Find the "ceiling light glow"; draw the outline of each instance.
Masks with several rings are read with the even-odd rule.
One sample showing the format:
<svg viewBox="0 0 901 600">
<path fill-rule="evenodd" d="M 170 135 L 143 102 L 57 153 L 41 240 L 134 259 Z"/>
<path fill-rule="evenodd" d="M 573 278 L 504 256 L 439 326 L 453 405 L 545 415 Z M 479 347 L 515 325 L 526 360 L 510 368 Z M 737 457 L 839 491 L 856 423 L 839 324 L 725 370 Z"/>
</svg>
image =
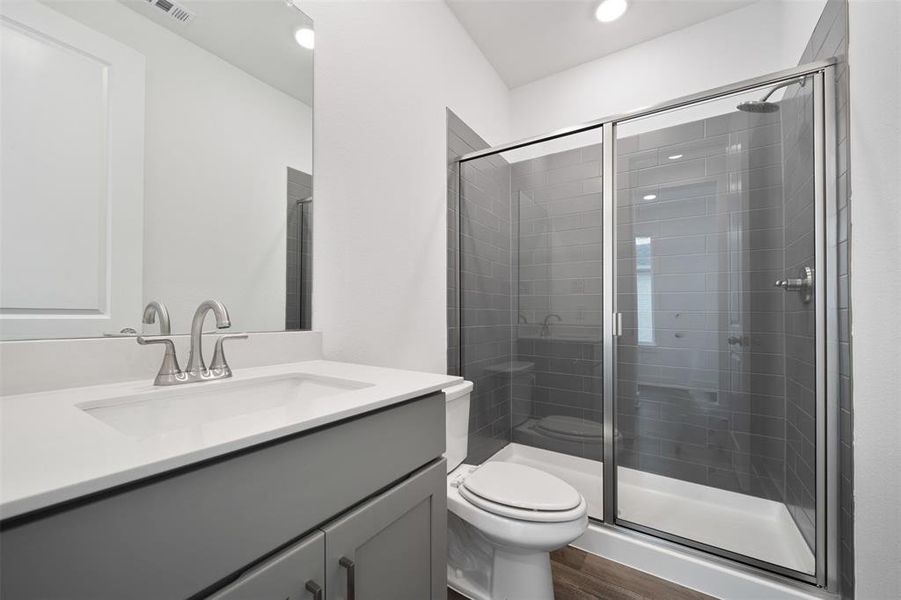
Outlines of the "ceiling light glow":
<svg viewBox="0 0 901 600">
<path fill-rule="evenodd" d="M 596 19 L 601 22 L 606 23 L 614 21 L 622 16 L 626 11 L 628 7 L 628 3 L 627 0 L 603 0 L 598 6 L 595 13 Z"/>
<path fill-rule="evenodd" d="M 653 200 L 657 198 L 656 194 L 650 194 L 643 196 L 643 200 L 649 200 L 647 201 Z"/>
<path fill-rule="evenodd" d="M 669 161 L 670 160 L 675 160 L 679 159 L 683 157 L 683 154 L 675 154 L 668 156 Z"/>
<path fill-rule="evenodd" d="M 295 32 L 294 36 L 297 43 L 302 47 L 313 50 L 314 46 L 315 35 L 313 30 L 308 28 L 300 28 Z"/>
</svg>

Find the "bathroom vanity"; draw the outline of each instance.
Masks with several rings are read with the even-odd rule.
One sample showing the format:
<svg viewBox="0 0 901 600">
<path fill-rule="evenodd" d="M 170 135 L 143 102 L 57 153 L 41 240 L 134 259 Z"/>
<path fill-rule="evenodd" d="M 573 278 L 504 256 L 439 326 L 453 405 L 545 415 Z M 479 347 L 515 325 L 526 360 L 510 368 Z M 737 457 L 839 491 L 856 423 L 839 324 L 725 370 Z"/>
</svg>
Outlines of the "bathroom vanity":
<svg viewBox="0 0 901 600">
<path fill-rule="evenodd" d="M 443 598 L 445 593 L 446 511 L 444 447 L 444 387 L 458 378 L 320 361 L 245 369 L 229 381 L 184 386 L 176 392 L 150 386 L 148 382 L 108 385 L 3 397 L 2 546 L 0 596 L 10 600 L 34 598 L 121 598 L 312 599 L 406 599 Z M 246 402 L 260 401 L 259 410 L 248 412 Z"/>
</svg>

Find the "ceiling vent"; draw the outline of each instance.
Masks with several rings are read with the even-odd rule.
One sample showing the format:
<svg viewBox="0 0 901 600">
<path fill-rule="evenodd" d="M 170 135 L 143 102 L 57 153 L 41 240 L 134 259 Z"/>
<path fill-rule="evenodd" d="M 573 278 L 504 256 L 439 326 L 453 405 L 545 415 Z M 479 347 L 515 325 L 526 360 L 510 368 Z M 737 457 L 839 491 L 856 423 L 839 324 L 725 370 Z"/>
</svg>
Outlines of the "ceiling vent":
<svg viewBox="0 0 901 600">
<path fill-rule="evenodd" d="M 147 2 L 165 13 L 171 18 L 182 23 L 189 23 L 196 15 L 182 6 L 170 0 L 147 0 Z"/>
</svg>

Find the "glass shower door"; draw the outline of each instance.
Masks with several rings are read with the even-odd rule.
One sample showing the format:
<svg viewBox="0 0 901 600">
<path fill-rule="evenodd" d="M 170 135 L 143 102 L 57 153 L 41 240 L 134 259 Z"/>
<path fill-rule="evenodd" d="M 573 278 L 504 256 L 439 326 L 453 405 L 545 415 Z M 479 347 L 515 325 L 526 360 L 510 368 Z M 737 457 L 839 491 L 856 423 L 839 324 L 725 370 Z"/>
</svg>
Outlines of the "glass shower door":
<svg viewBox="0 0 901 600">
<path fill-rule="evenodd" d="M 513 386 L 512 437 L 514 459 L 549 472 L 573 486 L 587 501 L 589 517 L 603 519 L 603 463 L 604 449 L 602 283 L 602 155 L 601 131 L 597 129 L 535 144 L 504 154 L 511 164 L 511 186 L 517 211 L 516 298 L 517 323 L 514 332 L 515 381 Z"/>
<path fill-rule="evenodd" d="M 620 523 L 741 560 L 764 563 L 778 570 L 814 576 L 817 538 L 818 390 L 817 348 L 820 343 L 814 276 L 817 266 L 817 202 L 815 168 L 814 76 L 788 81 L 764 102 L 759 100 L 773 88 L 756 90 L 620 123 L 616 126 L 615 261 L 616 311 L 621 315 L 622 332 L 616 339 L 615 419 L 616 517 Z"/>
<path fill-rule="evenodd" d="M 603 471 L 604 443 L 602 285 L 602 148 L 600 128 L 468 160 L 460 165 L 459 183 L 460 347 L 461 374 L 473 382 L 468 461 L 501 460 L 539 468 L 571 484 L 586 500 L 590 517 L 603 519 Z"/>
</svg>

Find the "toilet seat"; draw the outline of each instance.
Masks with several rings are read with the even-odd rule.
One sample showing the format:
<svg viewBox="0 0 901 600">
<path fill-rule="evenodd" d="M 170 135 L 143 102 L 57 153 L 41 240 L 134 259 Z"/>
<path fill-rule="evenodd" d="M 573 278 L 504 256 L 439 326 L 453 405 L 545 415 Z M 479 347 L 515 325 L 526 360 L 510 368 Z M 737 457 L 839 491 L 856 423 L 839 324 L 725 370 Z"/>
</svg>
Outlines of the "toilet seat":
<svg viewBox="0 0 901 600">
<path fill-rule="evenodd" d="M 517 520 L 532 522 L 564 522 L 579 519 L 586 513 L 586 502 L 578 492 L 564 481 L 543 471 L 519 464 L 502 462 L 489 462 L 477 468 L 462 481 L 457 489 L 461 497 L 473 505 L 489 513 Z"/>
</svg>

